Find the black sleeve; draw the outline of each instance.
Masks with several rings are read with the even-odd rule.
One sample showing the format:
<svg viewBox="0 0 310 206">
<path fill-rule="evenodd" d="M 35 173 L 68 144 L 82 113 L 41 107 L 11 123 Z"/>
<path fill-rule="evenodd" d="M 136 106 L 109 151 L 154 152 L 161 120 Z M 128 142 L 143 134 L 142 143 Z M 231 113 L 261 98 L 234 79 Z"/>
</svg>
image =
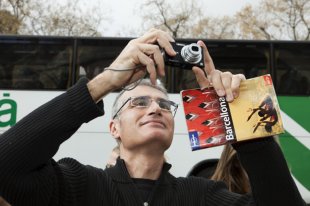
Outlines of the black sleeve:
<svg viewBox="0 0 310 206">
<path fill-rule="evenodd" d="M 66 181 L 64 171 L 70 173 L 77 164 L 69 164 L 65 165 L 55 163 L 52 159 L 59 147 L 61 143 L 68 139 L 82 124 L 104 114 L 102 102 L 95 104 L 90 95 L 86 84 L 88 79 L 81 79 L 77 84 L 64 93 L 36 109 L 17 123 L 17 124 L 0 136 L 0 196 L 2 196 L 9 202 L 14 205 L 47 205 L 52 201 L 59 202 L 51 197 L 57 197 L 66 186 L 64 185 Z"/>
<path fill-rule="evenodd" d="M 268 137 L 251 141 L 243 142 L 235 144 L 234 147 L 238 152 L 238 156 L 249 177 L 253 196 L 257 206 L 273 206 L 277 205 L 286 206 L 304 206 L 305 204 L 290 173 L 284 156 L 279 146 L 272 137 Z"/>
</svg>

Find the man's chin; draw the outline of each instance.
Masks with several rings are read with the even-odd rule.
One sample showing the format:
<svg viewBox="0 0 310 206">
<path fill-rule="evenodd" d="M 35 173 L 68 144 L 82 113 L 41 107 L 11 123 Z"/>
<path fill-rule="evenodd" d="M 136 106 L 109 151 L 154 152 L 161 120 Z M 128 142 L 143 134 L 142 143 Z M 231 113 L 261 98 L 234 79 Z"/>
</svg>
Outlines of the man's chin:
<svg viewBox="0 0 310 206">
<path fill-rule="evenodd" d="M 166 145 L 166 147 L 170 147 L 172 141 L 172 137 L 169 137 L 167 134 L 167 132 L 157 131 L 151 131 L 153 132 L 145 133 L 144 135 L 145 139 L 147 139 L 152 142 L 155 143 L 155 142 L 160 144 L 162 145 Z"/>
</svg>

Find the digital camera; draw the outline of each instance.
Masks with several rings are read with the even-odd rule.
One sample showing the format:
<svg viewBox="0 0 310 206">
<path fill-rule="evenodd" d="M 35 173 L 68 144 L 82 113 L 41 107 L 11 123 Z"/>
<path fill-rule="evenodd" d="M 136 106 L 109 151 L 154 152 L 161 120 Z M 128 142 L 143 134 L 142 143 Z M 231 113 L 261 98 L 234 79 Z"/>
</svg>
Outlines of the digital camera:
<svg viewBox="0 0 310 206">
<path fill-rule="evenodd" d="M 163 53 L 165 64 L 168 65 L 181 68 L 182 69 L 186 69 L 191 70 L 193 66 L 197 66 L 201 68 L 205 67 L 204 66 L 204 58 L 203 49 L 198 44 L 194 43 L 186 45 L 184 44 L 172 42 L 171 43 L 174 49 L 177 53 L 175 56 L 170 56 L 166 53 L 165 52 Z"/>
</svg>

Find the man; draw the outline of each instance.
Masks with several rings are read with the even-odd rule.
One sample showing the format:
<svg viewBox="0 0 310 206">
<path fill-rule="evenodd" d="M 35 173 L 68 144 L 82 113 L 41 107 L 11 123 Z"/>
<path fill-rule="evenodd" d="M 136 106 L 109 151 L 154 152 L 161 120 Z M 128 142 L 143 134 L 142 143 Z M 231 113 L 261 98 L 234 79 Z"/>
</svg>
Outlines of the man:
<svg viewBox="0 0 310 206">
<path fill-rule="evenodd" d="M 164 91 L 156 85 L 156 75 L 164 75 L 164 62 L 159 45 L 170 55 L 176 54 L 170 43 L 174 41 L 167 33 L 153 29 L 141 37 L 131 41 L 129 43 L 110 67 L 90 81 L 82 79 L 73 87 L 63 94 L 34 111 L 1 136 L 0 141 L 0 194 L 15 206 L 44 205 L 58 206 L 85 205 L 97 206 L 108 205 L 116 206 L 131 205 L 213 205 L 258 205 L 269 206 L 280 205 L 294 206 L 304 205 L 300 195 L 291 177 L 282 154 L 276 143 L 270 138 L 234 145 L 249 176 L 252 185 L 253 197 L 249 195 L 241 195 L 229 192 L 224 183 L 197 178 L 175 178 L 169 172 L 170 165 L 164 161 L 164 153 L 169 147 L 172 141 L 174 126 L 174 103 L 169 101 Z M 83 165 L 73 159 L 68 158 L 55 162 L 52 158 L 57 151 L 61 143 L 69 138 L 83 123 L 88 122 L 98 116 L 103 114 L 101 99 L 114 90 L 136 82 L 144 76 L 147 71 L 150 75 L 151 85 L 142 80 L 141 86 L 136 84 L 119 95 L 110 125 L 111 134 L 120 144 L 120 156 L 115 166 L 105 170 Z M 198 41 L 205 51 L 205 71 L 209 78 L 204 76 L 204 72 L 195 66 L 193 70 L 201 87 L 205 87 L 212 84 L 220 96 L 226 96 L 227 100 L 231 101 L 238 96 L 238 89 L 240 82 L 244 79 L 244 75 L 234 75 L 216 70 L 203 42 Z"/>
</svg>

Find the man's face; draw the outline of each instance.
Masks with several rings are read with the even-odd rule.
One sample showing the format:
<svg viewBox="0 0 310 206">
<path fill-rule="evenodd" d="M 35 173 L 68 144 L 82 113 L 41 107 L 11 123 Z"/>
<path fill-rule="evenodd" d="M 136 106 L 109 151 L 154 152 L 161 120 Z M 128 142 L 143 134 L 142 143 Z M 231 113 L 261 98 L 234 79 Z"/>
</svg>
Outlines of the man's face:
<svg viewBox="0 0 310 206">
<path fill-rule="evenodd" d="M 117 118 L 112 123 L 111 129 L 113 136 L 121 139 L 123 147 L 129 150 L 139 150 L 144 148 L 151 149 L 157 152 L 164 152 L 171 145 L 174 129 L 174 120 L 173 115 L 171 112 L 161 109 L 156 101 L 151 101 L 151 104 L 147 107 L 132 107 L 130 101 L 122 108 Z M 155 100 L 159 98 L 167 99 L 166 95 L 160 91 L 154 88 L 146 86 L 137 86 L 136 88 L 123 94 L 119 101 L 119 107 L 129 98 L 143 96 L 148 96 Z"/>
</svg>

